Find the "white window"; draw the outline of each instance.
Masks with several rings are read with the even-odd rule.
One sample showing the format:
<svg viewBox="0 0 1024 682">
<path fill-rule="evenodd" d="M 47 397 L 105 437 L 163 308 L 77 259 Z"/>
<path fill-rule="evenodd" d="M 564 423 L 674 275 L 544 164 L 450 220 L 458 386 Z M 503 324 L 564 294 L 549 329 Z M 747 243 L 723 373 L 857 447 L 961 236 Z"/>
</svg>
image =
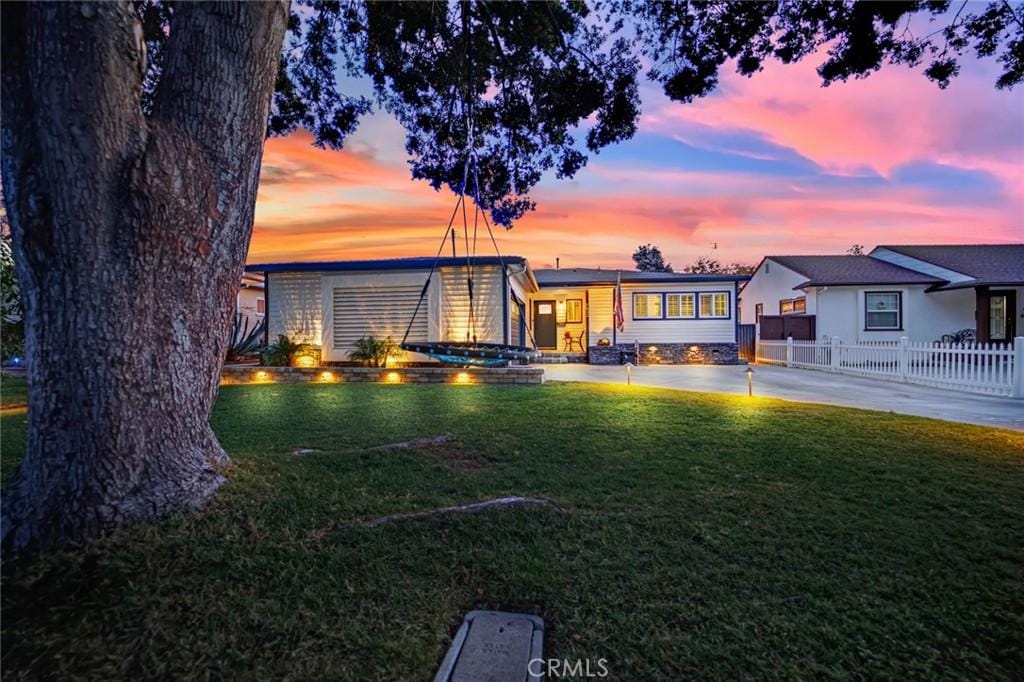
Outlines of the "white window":
<svg viewBox="0 0 1024 682">
<path fill-rule="evenodd" d="M 662 319 L 662 294 L 647 294 L 633 293 L 633 315 L 634 319 Z"/>
<path fill-rule="evenodd" d="M 902 297 L 901 292 L 865 292 L 865 330 L 877 331 L 882 330 L 901 330 L 902 306 Z"/>
<path fill-rule="evenodd" d="M 724 293 L 716 293 L 700 294 L 700 318 L 729 318 L 729 294 Z"/>
<path fill-rule="evenodd" d="M 691 293 L 670 293 L 666 295 L 666 317 L 674 319 L 695 318 L 695 296 Z"/>
<path fill-rule="evenodd" d="M 565 301 L 566 306 L 565 321 L 568 323 L 582 323 L 583 319 L 583 299 L 569 299 Z"/>
</svg>

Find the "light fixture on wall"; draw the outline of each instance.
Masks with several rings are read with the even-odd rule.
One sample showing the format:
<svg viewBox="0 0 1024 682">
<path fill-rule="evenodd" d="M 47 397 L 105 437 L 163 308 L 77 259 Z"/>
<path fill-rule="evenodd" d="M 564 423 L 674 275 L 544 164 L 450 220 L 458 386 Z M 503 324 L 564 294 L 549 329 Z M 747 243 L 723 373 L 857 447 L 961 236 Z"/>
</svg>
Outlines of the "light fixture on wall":
<svg viewBox="0 0 1024 682">
<path fill-rule="evenodd" d="M 557 321 L 558 324 L 565 324 L 566 318 L 566 304 L 564 300 L 559 300 L 556 305 L 556 309 Z"/>
</svg>

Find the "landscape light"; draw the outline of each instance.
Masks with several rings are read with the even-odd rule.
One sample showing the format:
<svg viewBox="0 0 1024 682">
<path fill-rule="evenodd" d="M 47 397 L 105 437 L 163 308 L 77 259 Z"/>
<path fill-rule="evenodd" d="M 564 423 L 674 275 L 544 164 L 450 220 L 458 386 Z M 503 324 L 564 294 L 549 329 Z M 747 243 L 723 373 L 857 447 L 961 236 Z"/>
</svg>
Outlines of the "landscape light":
<svg viewBox="0 0 1024 682">
<path fill-rule="evenodd" d="M 320 374 L 320 380 L 323 382 L 329 382 L 334 381 L 334 376 L 332 372 L 328 371 L 325 371 Z"/>
<path fill-rule="evenodd" d="M 745 372 L 746 374 L 748 386 L 748 396 L 752 396 L 752 383 L 754 371 L 749 365 Z"/>
<path fill-rule="evenodd" d="M 401 380 L 399 373 L 391 371 L 386 374 L 386 383 L 399 383 Z"/>
<path fill-rule="evenodd" d="M 631 369 L 634 365 L 628 361 L 625 365 L 626 371 L 627 385 L 631 385 Z"/>
<path fill-rule="evenodd" d="M 255 373 L 255 377 L 257 381 L 263 381 L 267 380 L 269 376 L 266 371 L 260 370 Z"/>
<path fill-rule="evenodd" d="M 300 368 L 310 368 L 316 366 L 316 359 L 313 355 L 307 354 L 302 354 L 294 357 L 293 360 L 293 366 Z"/>
<path fill-rule="evenodd" d="M 471 378 L 468 373 L 463 371 L 456 374 L 455 381 L 460 384 L 466 384 L 471 383 Z"/>
</svg>

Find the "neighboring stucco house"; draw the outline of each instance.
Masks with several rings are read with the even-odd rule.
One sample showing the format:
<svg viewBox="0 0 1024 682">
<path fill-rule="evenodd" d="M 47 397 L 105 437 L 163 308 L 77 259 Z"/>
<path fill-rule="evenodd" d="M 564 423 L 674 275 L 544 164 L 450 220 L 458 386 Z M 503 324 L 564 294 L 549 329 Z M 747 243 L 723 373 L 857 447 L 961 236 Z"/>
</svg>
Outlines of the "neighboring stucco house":
<svg viewBox="0 0 1024 682">
<path fill-rule="evenodd" d="M 318 345 L 324 362 L 345 361 L 356 340 L 367 335 L 401 340 L 409 326 L 408 341 L 475 341 L 528 346 L 590 362 L 616 364 L 633 357 L 638 347 L 644 363 L 736 363 L 737 290 L 745 276 L 725 275 L 708 276 L 592 269 L 532 270 L 524 257 L 509 257 L 441 258 L 428 286 L 427 279 L 434 258 L 426 258 L 249 265 L 246 270 L 266 274 L 268 339 L 283 334 L 295 340 Z M 623 322 L 621 331 L 614 323 L 617 287 L 621 286 Z M 466 279 L 472 266 L 474 302 L 471 310 Z M 426 357 L 409 357 L 420 362 Z"/>
<path fill-rule="evenodd" d="M 765 256 L 742 291 L 744 322 L 757 324 L 758 338 L 781 338 L 780 329 L 810 330 L 809 338 L 822 339 L 836 337 L 844 341 L 890 341 L 905 336 L 914 341 L 942 341 L 964 330 L 973 330 L 978 342 L 1009 342 L 1024 328 L 1024 244 L 960 245 L 878 246 L 867 256 Z"/>
<path fill-rule="evenodd" d="M 264 274 L 257 272 L 244 272 L 239 291 L 236 297 L 236 314 L 241 316 L 243 325 L 247 325 L 250 330 L 264 320 L 265 314 L 265 301 Z"/>
</svg>

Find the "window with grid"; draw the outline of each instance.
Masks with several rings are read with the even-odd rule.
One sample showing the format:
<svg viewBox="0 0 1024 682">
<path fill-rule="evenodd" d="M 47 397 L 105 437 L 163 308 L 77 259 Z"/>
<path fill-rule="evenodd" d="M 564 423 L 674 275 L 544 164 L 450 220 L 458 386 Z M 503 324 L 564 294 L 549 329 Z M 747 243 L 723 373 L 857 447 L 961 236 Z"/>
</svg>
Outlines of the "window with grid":
<svg viewBox="0 0 1024 682">
<path fill-rule="evenodd" d="M 690 293 L 670 293 L 666 295 L 666 317 L 674 319 L 686 319 L 695 317 L 695 307 L 694 294 Z"/>
<path fill-rule="evenodd" d="M 662 319 L 662 294 L 645 294 L 635 293 L 633 296 L 633 315 L 634 319 Z"/>
<path fill-rule="evenodd" d="M 728 293 L 710 293 L 700 295 L 700 318 L 727 318 L 729 315 Z"/>
</svg>

